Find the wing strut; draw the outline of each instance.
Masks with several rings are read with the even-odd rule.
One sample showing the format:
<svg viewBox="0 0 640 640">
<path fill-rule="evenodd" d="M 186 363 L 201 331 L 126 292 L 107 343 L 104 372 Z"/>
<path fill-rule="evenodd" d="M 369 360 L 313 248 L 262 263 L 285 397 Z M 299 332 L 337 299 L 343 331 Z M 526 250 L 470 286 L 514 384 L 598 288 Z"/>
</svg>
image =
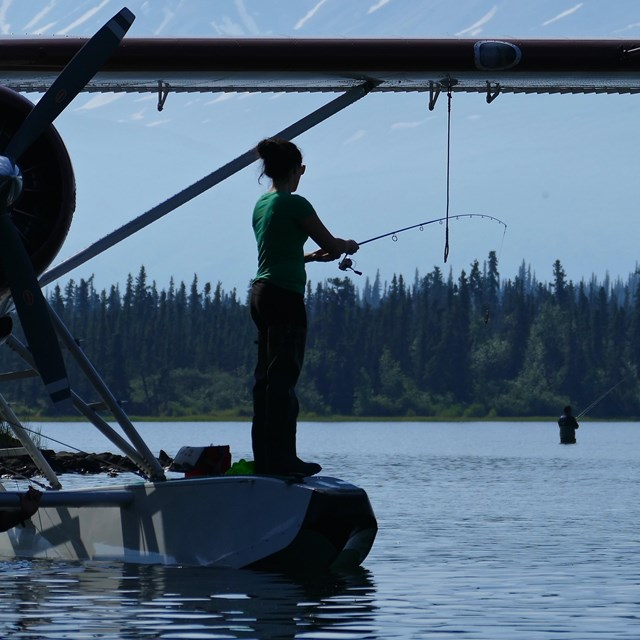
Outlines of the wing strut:
<svg viewBox="0 0 640 640">
<path fill-rule="evenodd" d="M 147 226 L 253 163 L 258 158 L 253 147 L 244 153 L 173 196 L 127 223 L 91 245 L 43 274 L 39 281 L 41 286 L 45 286 Z M 279 132 L 274 137 L 290 140 L 302 134 L 367 95 L 375 85 L 372 81 L 350 89 L 343 94 Z"/>
<path fill-rule="evenodd" d="M 150 451 L 145 441 L 139 434 L 122 408 L 69 330 L 54 310 L 49 308 L 51 318 L 56 331 L 64 344 L 76 361 L 90 382 L 96 390 L 132 444 L 139 455 L 131 458 L 147 475 L 151 480 L 165 480 L 164 472 L 160 464 Z M 122 449 L 128 456 L 130 448 Z M 143 460 L 143 467 L 139 464 Z M 118 446 L 118 442 L 113 442 Z"/>
<path fill-rule="evenodd" d="M 61 485 L 58 477 L 45 458 L 42 452 L 22 425 L 10 406 L 0 393 L 0 414 L 29 455 L 40 472 L 49 482 L 52 489 L 60 489 Z"/>
<path fill-rule="evenodd" d="M 74 407 L 108 439 L 117 447 L 151 480 L 165 480 L 162 469 L 145 444 L 139 449 L 135 447 L 142 441 L 123 410 L 118 407 L 112 414 L 122 429 L 129 437 L 132 444 L 120 435 L 72 389 L 71 398 Z M 95 390 L 99 394 L 107 408 L 111 408 L 118 404 L 81 348 L 57 315 L 52 311 L 54 323 L 63 341 Z M 6 345 L 31 366 L 35 367 L 33 357 L 29 349 L 11 333 L 6 340 Z M 8 405 L 4 408 L 4 402 L 0 393 L 0 413 L 12 428 L 35 462 L 35 454 L 31 451 L 15 428 L 18 422 Z M 61 485 L 56 485 L 51 480 L 53 488 L 60 489 Z M 43 476 L 48 474 L 43 470 Z M 36 462 L 41 470 L 41 466 Z"/>
</svg>

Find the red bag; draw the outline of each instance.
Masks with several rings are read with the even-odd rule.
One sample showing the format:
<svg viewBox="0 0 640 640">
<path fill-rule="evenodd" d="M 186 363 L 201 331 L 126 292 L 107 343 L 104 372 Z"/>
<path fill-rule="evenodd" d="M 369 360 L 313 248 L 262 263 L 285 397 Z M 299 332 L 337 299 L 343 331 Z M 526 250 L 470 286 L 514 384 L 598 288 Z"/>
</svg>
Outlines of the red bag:
<svg viewBox="0 0 640 640">
<path fill-rule="evenodd" d="M 212 445 L 204 447 L 195 447 L 185 446 L 180 449 L 169 469 L 172 471 L 184 472 L 186 478 L 200 476 L 212 476 L 223 475 L 231 466 L 231 455 L 229 445 Z"/>
</svg>

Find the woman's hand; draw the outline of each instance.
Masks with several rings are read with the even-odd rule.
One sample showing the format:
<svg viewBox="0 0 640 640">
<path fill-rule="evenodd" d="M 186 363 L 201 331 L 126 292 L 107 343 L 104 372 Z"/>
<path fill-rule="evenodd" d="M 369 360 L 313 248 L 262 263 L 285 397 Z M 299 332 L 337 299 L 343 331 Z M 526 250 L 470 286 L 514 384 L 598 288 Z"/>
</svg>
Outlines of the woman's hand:
<svg viewBox="0 0 640 640">
<path fill-rule="evenodd" d="M 354 254 L 358 251 L 359 247 L 358 243 L 356 241 L 349 239 L 351 240 L 345 240 L 345 242 L 346 246 L 344 251 L 345 253 L 350 255 Z"/>
</svg>

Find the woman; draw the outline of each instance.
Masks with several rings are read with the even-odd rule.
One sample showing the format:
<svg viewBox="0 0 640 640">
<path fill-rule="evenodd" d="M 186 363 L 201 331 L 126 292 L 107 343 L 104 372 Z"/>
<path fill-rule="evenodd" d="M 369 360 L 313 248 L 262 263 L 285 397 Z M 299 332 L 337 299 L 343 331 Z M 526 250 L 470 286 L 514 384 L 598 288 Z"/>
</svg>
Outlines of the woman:
<svg viewBox="0 0 640 640">
<path fill-rule="evenodd" d="M 303 362 L 307 325 L 304 297 L 306 281 L 305 263 L 315 261 L 325 262 L 337 259 L 342 253 L 353 254 L 358 250 L 358 243 L 334 237 L 323 224 L 309 202 L 303 197 L 294 194 L 305 171 L 300 150 L 291 142 L 278 139 L 265 139 L 255 148 L 263 163 L 263 173 L 273 181 L 270 190 L 259 198 L 254 209 L 252 222 L 258 249 L 258 270 L 251 289 L 250 305 L 252 318 L 258 329 L 258 355 L 253 393 L 254 412 L 252 426 L 252 442 L 256 473 L 311 476 L 321 470 L 320 464 L 299 460 L 296 451 L 296 435 L 298 407 L 295 388 Z M 305 255 L 304 245 L 310 236 L 321 248 Z"/>
</svg>

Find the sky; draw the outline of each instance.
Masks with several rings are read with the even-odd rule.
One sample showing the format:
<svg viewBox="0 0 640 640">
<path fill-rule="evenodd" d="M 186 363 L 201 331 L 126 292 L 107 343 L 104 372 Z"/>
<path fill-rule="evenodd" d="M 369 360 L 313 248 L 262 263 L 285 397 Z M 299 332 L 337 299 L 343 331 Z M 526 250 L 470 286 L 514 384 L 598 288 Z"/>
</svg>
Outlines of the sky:
<svg viewBox="0 0 640 640">
<path fill-rule="evenodd" d="M 350 275 L 359 287 L 379 273 L 384 282 L 401 273 L 409 281 L 438 267 L 456 278 L 477 259 L 481 264 L 496 250 L 502 279 L 514 278 L 523 261 L 543 283 L 553 280 L 553 262 L 560 260 L 570 281 L 626 277 L 636 269 L 638 214 L 637 181 L 640 96 L 502 95 L 488 105 L 483 95 L 453 94 L 451 123 L 450 214 L 487 214 L 503 220 L 508 229 L 480 217 L 450 222 L 449 257 L 444 263 L 444 226 L 432 225 L 367 244 L 353 258 L 363 276 Z M 336 96 L 328 94 L 170 94 L 162 112 L 157 112 L 155 94 L 80 94 L 55 122 L 73 162 L 78 191 L 77 206 L 70 234 L 53 265 L 83 249 Z M 136 16 L 129 37 L 170 36 L 297 37 L 640 38 L 640 4 L 635 0 L 455 0 L 130 0 L 126 5 Z M 333 234 L 360 241 L 446 214 L 447 126 L 446 98 L 440 98 L 434 111 L 428 111 L 428 93 L 371 94 L 297 139 L 307 168 L 298 192 L 308 198 Z M 98 290 L 136 276 L 142 264 L 160 290 L 172 279 L 190 284 L 197 273 L 201 287 L 206 281 L 244 296 L 256 267 L 256 249 L 250 222 L 254 202 L 269 186 L 256 163 L 93 260 L 62 277 L 58 283 L 92 277 Z M 123 0 L 0 0 L 0 36 L 90 36 L 123 6 Z M 307 265 L 311 283 L 342 275 L 335 263 Z"/>
</svg>

